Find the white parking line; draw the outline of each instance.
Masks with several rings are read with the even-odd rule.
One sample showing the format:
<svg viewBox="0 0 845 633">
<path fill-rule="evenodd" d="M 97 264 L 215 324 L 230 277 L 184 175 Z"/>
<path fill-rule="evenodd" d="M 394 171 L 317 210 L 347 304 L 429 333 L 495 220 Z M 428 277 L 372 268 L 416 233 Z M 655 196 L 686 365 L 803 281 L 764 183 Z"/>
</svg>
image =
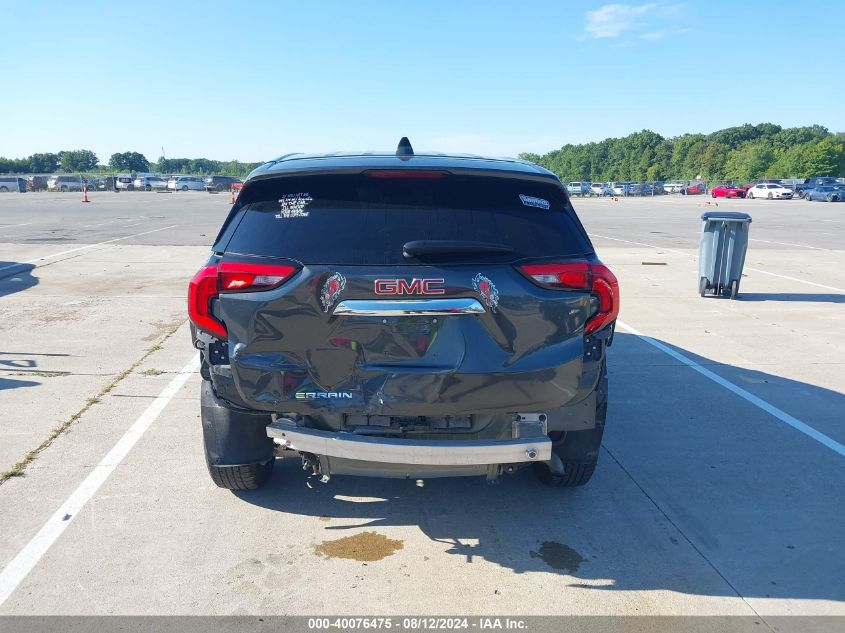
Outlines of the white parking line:
<svg viewBox="0 0 845 633">
<path fill-rule="evenodd" d="M 169 229 L 175 228 L 178 225 L 169 226 L 130 235 L 80 247 L 40 257 L 35 259 L 0 267 L 0 271 L 19 267 L 28 264 L 36 264 L 43 261 L 83 250 L 105 245 L 128 239 Z"/>
<path fill-rule="evenodd" d="M 80 485 L 64 502 L 39 531 L 3 570 L 0 574 L 0 607 L 6 601 L 92 497 L 156 419 L 179 390 L 199 367 L 198 353 L 171 381 L 118 441 Z"/>
<path fill-rule="evenodd" d="M 757 407 L 844 457 L 845 457 L 845 446 L 798 419 L 785 412 L 773 405 L 709 370 L 688 357 L 622 322 L 617 320 L 617 324 L 622 330 L 634 335 L 640 339 L 679 361 L 707 378 L 732 392 Z"/>
<path fill-rule="evenodd" d="M 802 283 L 813 286 L 835 291 L 841 293 L 845 293 L 845 289 L 825 285 L 784 275 L 782 275 L 751 267 L 744 267 L 748 270 L 755 272 L 785 279 Z"/>
<path fill-rule="evenodd" d="M 749 241 L 759 242 L 771 244 L 783 245 L 792 246 L 810 249 L 815 250 L 830 250 L 824 248 L 806 245 L 793 243 L 788 243 L 776 241 L 765 240 L 757 238 L 749 238 Z"/>
<path fill-rule="evenodd" d="M 805 280 L 775 273 L 752 267 L 745 266 L 745 270 L 747 270 L 780 278 L 842 293 L 845 293 L 845 289 L 839 288 Z M 697 257 L 689 253 L 681 251 L 650 244 L 610 237 L 592 233 L 590 235 L 604 239 L 621 242 L 678 253 L 689 257 L 695 260 Z M 807 247 L 811 249 L 816 247 Z M 820 249 L 824 251 L 829 249 Z"/>
<path fill-rule="evenodd" d="M 670 248 L 658 246 L 650 244 L 638 242 L 596 234 L 591 232 L 589 235 L 613 241 L 623 242 L 626 243 L 653 248 L 655 248 L 667 251 L 681 254 L 686 256 L 690 256 L 689 253 L 682 251 Z"/>
</svg>

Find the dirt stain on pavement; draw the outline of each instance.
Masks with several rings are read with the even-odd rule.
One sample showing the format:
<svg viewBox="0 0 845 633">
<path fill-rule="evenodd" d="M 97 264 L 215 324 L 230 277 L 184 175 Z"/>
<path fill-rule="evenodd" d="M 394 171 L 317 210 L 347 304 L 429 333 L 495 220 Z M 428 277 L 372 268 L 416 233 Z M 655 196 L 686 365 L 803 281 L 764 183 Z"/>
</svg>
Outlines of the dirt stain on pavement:
<svg viewBox="0 0 845 633">
<path fill-rule="evenodd" d="M 375 532 L 364 532 L 355 535 L 329 541 L 325 541 L 315 547 L 315 553 L 330 558 L 341 558 L 359 561 L 379 561 L 404 547 L 403 542 L 398 540 L 389 539 L 383 535 Z"/>
<path fill-rule="evenodd" d="M 554 569 L 572 573 L 576 572 L 585 559 L 575 550 L 566 545 L 551 541 L 546 541 L 541 544 L 538 552 L 530 551 L 531 558 L 538 558 Z"/>
</svg>

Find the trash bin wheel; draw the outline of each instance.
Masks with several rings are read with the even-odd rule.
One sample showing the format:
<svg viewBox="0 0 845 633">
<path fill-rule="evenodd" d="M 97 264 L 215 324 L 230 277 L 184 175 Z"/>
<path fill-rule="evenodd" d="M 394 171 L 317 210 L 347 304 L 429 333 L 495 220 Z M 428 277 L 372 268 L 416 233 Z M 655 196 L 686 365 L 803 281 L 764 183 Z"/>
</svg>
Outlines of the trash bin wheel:
<svg viewBox="0 0 845 633">
<path fill-rule="evenodd" d="M 701 297 L 704 297 L 707 289 L 707 278 L 705 277 L 701 277 L 699 283 L 699 292 Z"/>
<path fill-rule="evenodd" d="M 734 300 L 737 296 L 738 290 L 738 282 L 739 281 L 735 280 L 731 282 L 730 289 L 730 299 Z"/>
</svg>

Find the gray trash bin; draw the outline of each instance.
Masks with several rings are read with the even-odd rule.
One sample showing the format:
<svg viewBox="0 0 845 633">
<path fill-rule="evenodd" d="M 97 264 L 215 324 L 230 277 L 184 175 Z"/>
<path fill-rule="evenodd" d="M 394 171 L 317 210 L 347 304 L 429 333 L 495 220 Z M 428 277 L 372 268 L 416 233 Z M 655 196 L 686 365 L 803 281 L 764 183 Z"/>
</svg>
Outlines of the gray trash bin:
<svg viewBox="0 0 845 633">
<path fill-rule="evenodd" d="M 699 264 L 699 292 L 702 297 L 709 291 L 718 296 L 729 296 L 733 299 L 737 296 L 748 243 L 749 230 L 752 219 L 748 214 L 733 212 L 706 212 L 700 217 L 703 221 L 700 239 Z"/>
</svg>

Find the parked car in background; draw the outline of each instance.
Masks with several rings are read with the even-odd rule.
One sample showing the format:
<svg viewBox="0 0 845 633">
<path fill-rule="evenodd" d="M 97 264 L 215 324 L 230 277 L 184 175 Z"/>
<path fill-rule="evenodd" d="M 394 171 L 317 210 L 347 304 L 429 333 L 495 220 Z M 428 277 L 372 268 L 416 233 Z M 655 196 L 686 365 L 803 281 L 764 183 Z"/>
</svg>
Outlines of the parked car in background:
<svg viewBox="0 0 845 633">
<path fill-rule="evenodd" d="M 203 191 L 205 187 L 203 179 L 197 176 L 192 176 L 183 175 L 172 177 L 168 180 L 166 185 L 167 189 L 175 191 L 187 191 L 192 190 L 199 191 Z"/>
<path fill-rule="evenodd" d="M 746 189 L 742 187 L 727 184 L 723 184 L 713 188 L 711 191 L 711 197 L 716 198 L 720 197 L 729 198 L 745 198 L 746 193 Z"/>
<path fill-rule="evenodd" d="M 226 176 L 209 176 L 204 179 L 205 189 L 210 192 L 214 191 L 219 192 L 231 190 L 233 184 L 237 183 L 242 184 L 241 180 L 237 178 Z"/>
<path fill-rule="evenodd" d="M 794 186 L 794 193 L 800 197 L 804 197 L 805 192 L 813 189 L 818 186 L 828 186 L 837 184 L 836 178 L 832 177 L 813 177 L 804 179 L 803 182 L 797 183 Z"/>
<path fill-rule="evenodd" d="M 686 182 L 682 181 L 667 181 L 663 186 L 664 192 L 668 194 L 673 194 L 682 193 L 686 186 Z"/>
<path fill-rule="evenodd" d="M 819 185 L 812 189 L 804 190 L 803 198 L 808 201 L 823 201 L 832 202 L 845 201 L 845 190 L 841 186 L 829 185 Z"/>
<path fill-rule="evenodd" d="M 115 179 L 115 191 L 128 190 L 134 190 L 133 178 L 128 174 L 119 174 Z"/>
<path fill-rule="evenodd" d="M 628 186 L 628 190 L 626 195 L 633 196 L 639 196 L 643 194 L 643 185 L 640 183 L 630 183 Z"/>
<path fill-rule="evenodd" d="M 567 186 L 567 191 L 570 196 L 582 196 L 590 194 L 590 182 L 570 182 Z"/>
<path fill-rule="evenodd" d="M 746 198 L 751 199 L 757 198 L 778 199 L 791 199 L 795 193 L 792 190 L 777 183 L 758 183 L 749 189 L 746 194 Z"/>
<path fill-rule="evenodd" d="M 17 177 L 0 176 L 0 192 L 6 193 L 7 192 L 16 192 L 23 193 L 27 191 L 27 183 L 25 179 Z"/>
<path fill-rule="evenodd" d="M 704 182 L 689 182 L 681 191 L 681 195 L 701 195 L 706 193 L 706 186 Z"/>
<path fill-rule="evenodd" d="M 133 182 L 135 188 L 147 191 L 158 190 L 167 190 L 167 181 L 160 177 L 156 176 L 145 176 L 136 178 Z"/>
<path fill-rule="evenodd" d="M 30 176 L 27 180 L 26 187 L 28 191 L 46 191 L 48 188 L 48 176 L 39 175 L 35 176 Z"/>
<path fill-rule="evenodd" d="M 629 189 L 630 183 L 622 182 L 615 183 L 611 183 L 611 189 L 614 195 L 623 196 L 627 196 L 629 193 Z"/>
<path fill-rule="evenodd" d="M 62 176 L 53 176 L 48 179 L 48 190 L 65 192 L 72 191 L 82 191 L 82 178 L 79 176 L 71 176 L 66 175 Z"/>
<path fill-rule="evenodd" d="M 100 177 L 94 178 L 89 181 L 89 189 L 92 189 L 100 191 L 111 191 L 115 190 L 115 184 L 116 178 L 112 176 L 108 176 L 104 177 Z"/>
</svg>

